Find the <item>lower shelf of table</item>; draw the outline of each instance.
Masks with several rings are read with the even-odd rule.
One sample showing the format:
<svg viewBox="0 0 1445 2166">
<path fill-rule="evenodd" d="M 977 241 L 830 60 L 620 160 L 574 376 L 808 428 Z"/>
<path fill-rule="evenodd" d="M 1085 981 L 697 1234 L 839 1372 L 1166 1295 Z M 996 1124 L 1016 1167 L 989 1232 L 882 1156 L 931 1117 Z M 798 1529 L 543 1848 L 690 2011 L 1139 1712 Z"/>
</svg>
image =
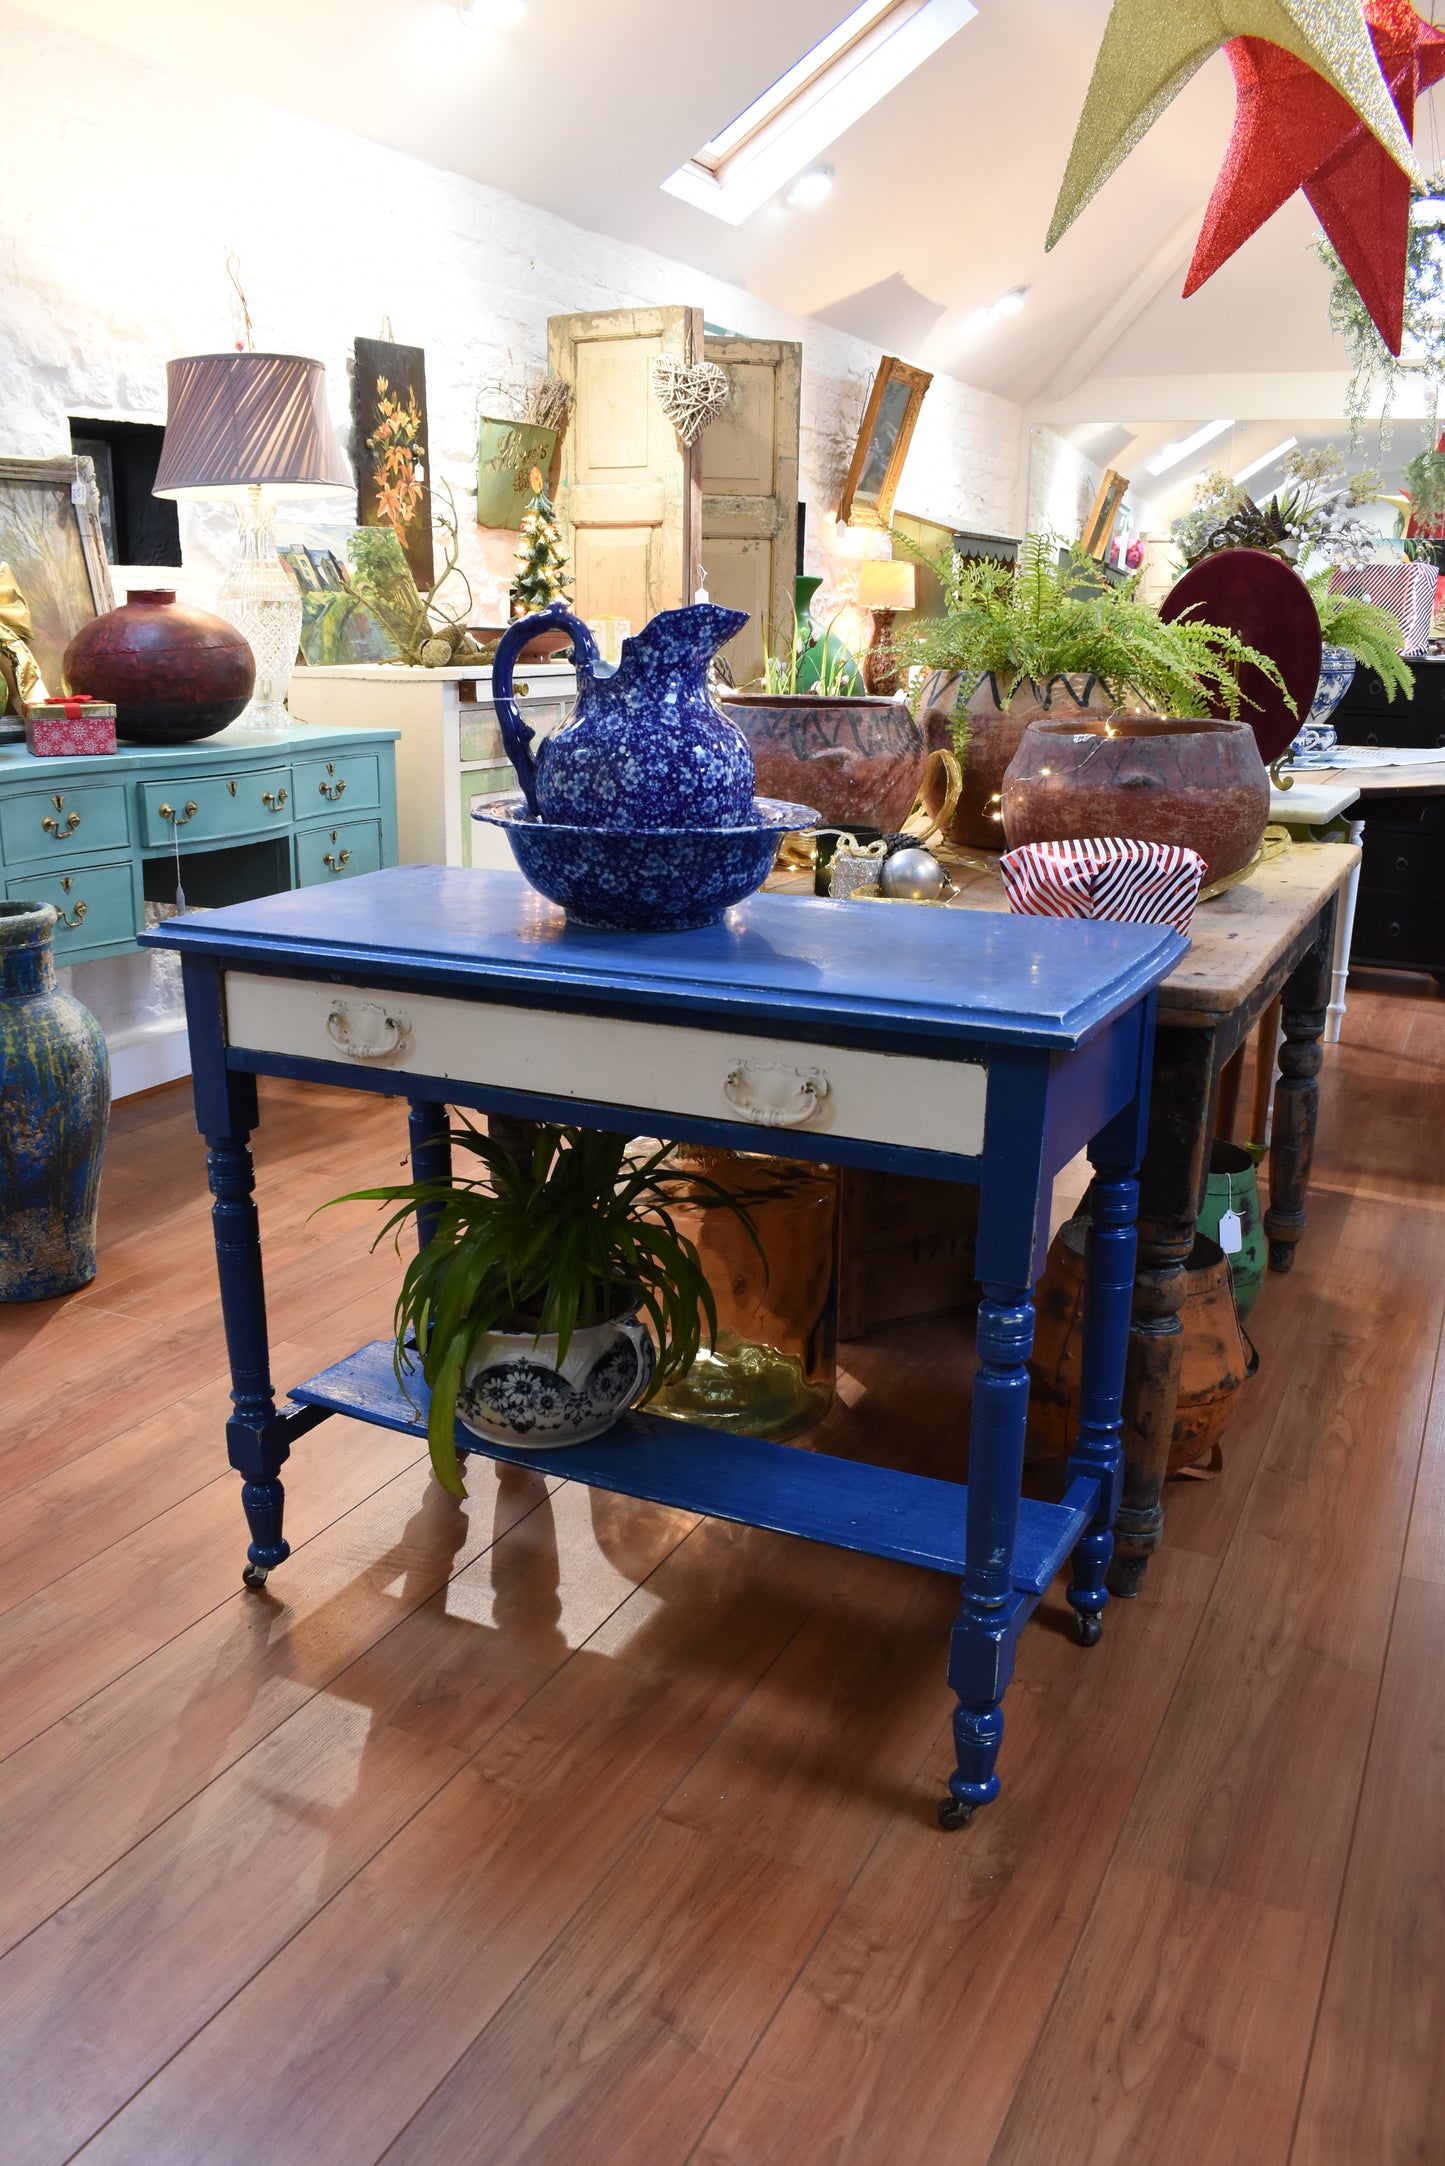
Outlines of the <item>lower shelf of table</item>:
<svg viewBox="0 0 1445 2166">
<path fill-rule="evenodd" d="M 636 1412 L 596 1440 L 559 1449 L 514 1449 L 488 1443 L 457 1427 L 458 1449 L 633 1497 L 962 1576 L 965 1558 L 966 1486 Z M 395 1377 L 390 1340 L 378 1340 L 291 1390 L 298 1403 L 425 1437 L 427 1391 L 418 1371 L 408 1379 L 409 1398 Z M 1075 1481 L 1061 1504 L 1022 1499 L 1013 1575 L 1016 1589 L 1037 1596 L 1046 1589 L 1093 1517 L 1095 1484 Z"/>
</svg>

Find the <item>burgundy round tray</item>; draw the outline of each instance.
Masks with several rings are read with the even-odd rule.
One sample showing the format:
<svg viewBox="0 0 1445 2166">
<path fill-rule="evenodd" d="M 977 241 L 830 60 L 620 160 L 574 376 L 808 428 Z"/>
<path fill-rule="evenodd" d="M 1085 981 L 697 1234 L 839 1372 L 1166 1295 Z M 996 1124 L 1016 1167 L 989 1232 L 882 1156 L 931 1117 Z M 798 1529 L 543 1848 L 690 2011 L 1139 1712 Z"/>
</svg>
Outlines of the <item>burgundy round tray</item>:
<svg viewBox="0 0 1445 2166">
<path fill-rule="evenodd" d="M 1217 551 L 1181 576 L 1160 607 L 1160 617 L 1168 623 L 1188 611 L 1193 620 L 1230 630 L 1275 662 L 1298 712 L 1292 712 L 1281 692 L 1256 666 L 1245 667 L 1239 679 L 1244 699 L 1238 718 L 1250 725 L 1266 765 L 1282 755 L 1306 720 L 1319 682 L 1322 644 L 1318 613 L 1304 581 L 1290 565 L 1267 551 L 1242 548 Z M 1218 700 L 1209 711 L 1216 717 L 1227 715 L 1226 705 Z"/>
</svg>

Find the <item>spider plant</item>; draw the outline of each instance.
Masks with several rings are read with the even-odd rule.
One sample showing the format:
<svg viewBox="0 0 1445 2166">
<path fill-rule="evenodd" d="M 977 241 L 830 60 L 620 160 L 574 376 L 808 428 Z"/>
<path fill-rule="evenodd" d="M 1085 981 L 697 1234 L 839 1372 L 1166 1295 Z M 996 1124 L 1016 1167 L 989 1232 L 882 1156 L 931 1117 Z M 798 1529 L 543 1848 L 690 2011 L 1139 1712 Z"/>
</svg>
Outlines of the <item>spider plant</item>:
<svg viewBox="0 0 1445 2166">
<path fill-rule="evenodd" d="M 721 1185 L 691 1168 L 670 1168 L 671 1145 L 639 1147 L 623 1136 L 557 1125 L 538 1125 L 519 1154 L 465 1121 L 451 1132 L 452 1148 L 479 1162 L 476 1174 L 454 1170 L 451 1178 L 360 1190 L 333 1201 L 372 1200 L 396 1205 L 372 1246 L 417 1218 L 425 1239 L 405 1270 L 394 1313 L 395 1368 L 403 1387 L 418 1358 L 431 1395 L 427 1434 L 432 1465 L 441 1484 L 456 1497 L 466 1494 L 455 1444 L 455 1408 L 470 1357 L 486 1334 L 498 1330 L 557 1335 L 561 1360 L 575 1331 L 641 1308 L 657 1341 L 657 1366 L 646 1396 L 684 1374 L 698 1356 L 705 1326 L 711 1351 L 718 1327 L 714 1299 L 695 1244 L 679 1230 L 671 1214 L 675 1204 L 700 1198 L 732 1210 L 759 1244 L 746 1208 Z"/>
<path fill-rule="evenodd" d="M 1392 702 L 1398 689 L 1408 698 L 1413 694 L 1415 677 L 1399 651 L 1401 632 L 1400 621 L 1391 611 L 1362 599 L 1330 593 L 1331 569 L 1327 568 L 1306 581 L 1319 614 L 1322 637 L 1326 644 L 1341 647 L 1378 674 Z"/>
<path fill-rule="evenodd" d="M 1253 664 L 1283 690 L 1276 664 L 1227 629 L 1198 622 L 1189 613 L 1168 623 L 1137 597 L 1139 576 L 1118 586 L 1101 581 L 1095 560 L 1043 533 L 1026 538 L 1017 565 L 967 559 L 948 553 L 932 561 L 901 533 L 895 537 L 920 561 L 931 562 L 943 582 L 948 614 L 904 627 L 894 637 L 898 665 L 948 670 L 966 678 L 958 706 L 962 723 L 969 693 L 986 675 L 993 675 L 1005 710 L 1020 685 L 1061 674 L 1094 676 L 1117 706 L 1133 703 L 1166 715 L 1187 716 L 1210 712 L 1217 701 L 1236 720 L 1244 701 L 1237 676 L 1242 665 Z"/>
</svg>

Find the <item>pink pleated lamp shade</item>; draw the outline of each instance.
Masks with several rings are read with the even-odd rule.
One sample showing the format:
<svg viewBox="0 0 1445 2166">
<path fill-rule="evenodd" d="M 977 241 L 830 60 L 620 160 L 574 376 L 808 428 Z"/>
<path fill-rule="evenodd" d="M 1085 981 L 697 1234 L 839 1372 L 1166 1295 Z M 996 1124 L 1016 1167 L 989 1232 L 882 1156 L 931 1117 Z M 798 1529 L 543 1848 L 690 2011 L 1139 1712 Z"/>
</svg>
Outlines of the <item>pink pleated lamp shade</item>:
<svg viewBox="0 0 1445 2166">
<path fill-rule="evenodd" d="M 232 499 L 259 485 L 289 495 L 354 488 L 348 460 L 327 414 L 324 364 L 299 356 L 238 351 L 180 358 L 167 363 L 168 407 L 166 430 L 153 493 L 164 498 L 190 493 L 203 498 Z"/>
</svg>

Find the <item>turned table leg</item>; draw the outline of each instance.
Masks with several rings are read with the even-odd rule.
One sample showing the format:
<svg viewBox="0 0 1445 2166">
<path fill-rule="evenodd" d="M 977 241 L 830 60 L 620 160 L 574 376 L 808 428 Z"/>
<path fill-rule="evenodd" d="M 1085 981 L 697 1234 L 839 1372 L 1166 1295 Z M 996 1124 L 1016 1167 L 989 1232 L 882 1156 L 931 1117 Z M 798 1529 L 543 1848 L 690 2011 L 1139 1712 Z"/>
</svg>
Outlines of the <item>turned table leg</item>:
<svg viewBox="0 0 1445 2166">
<path fill-rule="evenodd" d="M 1215 1032 L 1207 1024 L 1191 1027 L 1160 1023 L 1156 1033 L 1147 1146 L 1140 1170 L 1137 1260 L 1124 1396 L 1122 1501 L 1114 1524 L 1115 1552 L 1108 1578 L 1112 1593 L 1125 1598 L 1138 1595 L 1148 1559 L 1161 1545 L 1164 1514 L 1162 1496 L 1177 1410 L 1183 1343 L 1182 1309 L 1187 1291 L 1186 1263 L 1193 1246 L 1206 1175 L 1215 1069 Z"/>
<path fill-rule="evenodd" d="M 944 1828 L 962 1827 L 977 1807 L 994 1799 L 1000 1788 L 996 1765 L 1003 1734 L 1002 1700 L 1012 1673 L 1021 1606 L 1012 1578 L 1022 1478 L 1029 1387 L 1028 1358 L 1033 1344 L 1034 1308 L 1029 1289 L 985 1283 L 978 1313 L 976 1340 L 979 1358 L 973 1392 L 962 1603 L 952 1635 L 948 1680 L 958 1699 L 953 1723 L 957 1765 L 938 1815 Z"/>
<path fill-rule="evenodd" d="M 1075 1613 L 1077 1634 L 1084 1645 L 1095 1645 L 1100 1635 L 1103 1610 L 1109 1599 L 1106 1582 L 1114 1548 L 1113 1523 L 1122 1490 L 1121 1414 L 1131 1298 L 1135 1277 L 1137 1184 L 1133 1166 L 1095 1160 L 1098 1170 L 1092 1188 L 1092 1215 L 1086 1255 L 1086 1284 L 1078 1425 L 1067 1468 L 1071 1476 L 1095 1479 L 1100 1487 L 1095 1519 L 1074 1550 L 1067 1598 Z"/>
<path fill-rule="evenodd" d="M 1272 1270 L 1288 1272 L 1307 1219 L 1304 1208 L 1317 1124 L 1320 1068 L 1330 986 L 1335 910 L 1333 900 L 1321 914 L 1314 942 L 1286 983 L 1280 999 L 1284 1039 L 1279 1051 L 1269 1178 L 1270 1204 L 1264 1215 Z"/>
<path fill-rule="evenodd" d="M 447 1106 L 429 1101 L 408 1100 L 409 1149 L 413 1179 L 418 1182 L 447 1182 L 451 1177 L 450 1131 Z M 440 1209 L 438 1205 L 417 1212 L 418 1245 L 423 1247 L 435 1231 Z"/>
</svg>

